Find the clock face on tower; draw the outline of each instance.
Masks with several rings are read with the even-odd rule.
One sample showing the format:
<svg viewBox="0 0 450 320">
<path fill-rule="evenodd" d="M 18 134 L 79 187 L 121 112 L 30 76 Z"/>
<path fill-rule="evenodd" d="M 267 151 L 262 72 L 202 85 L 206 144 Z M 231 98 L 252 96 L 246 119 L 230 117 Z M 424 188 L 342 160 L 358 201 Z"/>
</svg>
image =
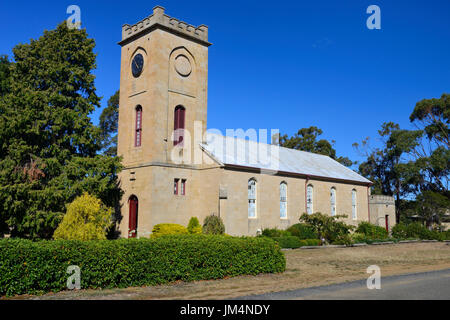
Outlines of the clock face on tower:
<svg viewBox="0 0 450 320">
<path fill-rule="evenodd" d="M 136 54 L 133 59 L 132 62 L 132 73 L 135 78 L 139 77 L 141 74 L 143 69 L 144 63 L 144 59 L 142 55 L 143 54 Z"/>
</svg>

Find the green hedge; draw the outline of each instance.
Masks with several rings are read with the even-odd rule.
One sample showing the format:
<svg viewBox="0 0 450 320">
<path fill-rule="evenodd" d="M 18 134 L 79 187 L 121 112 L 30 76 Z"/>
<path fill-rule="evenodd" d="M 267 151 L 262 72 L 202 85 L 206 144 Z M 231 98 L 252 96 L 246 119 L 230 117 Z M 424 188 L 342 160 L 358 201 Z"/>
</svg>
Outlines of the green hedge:
<svg viewBox="0 0 450 320">
<path fill-rule="evenodd" d="M 81 269 L 81 288 L 111 288 L 162 284 L 178 280 L 189 281 L 207 279 L 217 279 L 236 275 L 281 272 L 285 270 L 286 262 L 283 254 L 274 242 L 265 238 L 240 238 L 221 236 L 195 235 L 172 235 L 154 239 L 125 239 L 113 241 L 37 241 L 5 239 L 0 240 L 0 295 L 35 294 L 65 290 L 67 278 L 71 275 L 66 274 L 67 266 L 76 265 Z"/>
<path fill-rule="evenodd" d="M 320 244 L 320 240 L 316 239 L 304 239 L 302 240 L 295 236 L 284 236 L 280 237 L 276 237 L 270 238 L 277 242 L 281 248 L 288 248 L 293 249 L 298 248 L 304 246 L 319 246 Z"/>
<path fill-rule="evenodd" d="M 406 225 L 401 223 L 394 226 L 392 230 L 392 236 L 396 238 L 412 238 L 428 240 L 437 240 L 441 241 L 450 239 L 450 235 L 449 231 L 443 232 L 439 232 L 434 230 L 430 230 L 422 224 L 418 222 L 414 222 Z"/>
<path fill-rule="evenodd" d="M 360 222 L 357 229 L 354 231 L 357 233 L 363 234 L 366 238 L 375 239 L 385 239 L 389 237 L 388 231 L 384 228 L 380 226 L 377 226 L 368 222 Z"/>
<path fill-rule="evenodd" d="M 265 228 L 267 229 L 263 229 L 261 235 L 266 237 L 273 238 L 284 237 L 288 236 L 292 236 L 292 234 L 291 233 L 286 231 L 287 230 L 281 230 L 277 228 Z"/>
<path fill-rule="evenodd" d="M 278 243 L 281 248 L 288 248 L 293 249 L 298 248 L 301 246 L 300 241 L 300 239 L 294 236 L 284 236 L 280 237 L 272 237 L 273 240 Z"/>
<path fill-rule="evenodd" d="M 304 240 L 300 240 L 301 247 L 302 246 L 317 246 L 321 245 L 321 241 L 318 239 L 302 239 Z"/>
</svg>

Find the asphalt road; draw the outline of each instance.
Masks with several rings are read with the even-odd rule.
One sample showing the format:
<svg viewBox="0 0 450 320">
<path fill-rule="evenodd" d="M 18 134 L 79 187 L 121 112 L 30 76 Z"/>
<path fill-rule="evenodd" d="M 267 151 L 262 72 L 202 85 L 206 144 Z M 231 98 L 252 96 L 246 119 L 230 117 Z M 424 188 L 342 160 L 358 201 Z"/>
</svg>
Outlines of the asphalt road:
<svg viewBox="0 0 450 320">
<path fill-rule="evenodd" d="M 373 289 L 369 290 L 366 283 L 367 279 L 339 284 L 279 292 L 242 297 L 235 299 L 250 300 L 256 299 L 269 300 L 349 300 L 402 300 L 406 299 L 411 300 L 450 300 L 450 269 L 428 272 L 385 277 L 382 276 L 382 269 L 381 272 L 381 289 Z"/>
</svg>

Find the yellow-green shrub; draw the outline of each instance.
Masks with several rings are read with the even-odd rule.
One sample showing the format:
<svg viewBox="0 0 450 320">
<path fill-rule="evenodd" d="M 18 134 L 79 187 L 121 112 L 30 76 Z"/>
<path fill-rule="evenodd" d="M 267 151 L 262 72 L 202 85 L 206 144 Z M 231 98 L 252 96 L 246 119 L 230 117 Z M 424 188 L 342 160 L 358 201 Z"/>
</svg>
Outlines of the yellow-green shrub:
<svg viewBox="0 0 450 320">
<path fill-rule="evenodd" d="M 188 229 L 189 234 L 202 234 L 202 227 L 199 223 L 199 222 L 198 218 L 194 217 L 192 217 L 189 222 L 187 229 Z"/>
<path fill-rule="evenodd" d="M 62 221 L 55 231 L 53 237 L 57 240 L 105 240 L 106 238 L 107 229 L 111 226 L 112 220 L 112 209 L 107 207 L 97 198 L 86 193 L 81 196 L 76 198 L 72 203 L 68 205 L 66 214 L 64 216 Z"/>
<path fill-rule="evenodd" d="M 188 232 L 187 228 L 181 225 L 177 224 L 174 224 L 166 223 L 164 224 L 158 224 L 154 226 L 151 237 L 153 238 L 157 238 L 163 235 L 169 235 L 184 234 L 188 234 Z"/>
</svg>

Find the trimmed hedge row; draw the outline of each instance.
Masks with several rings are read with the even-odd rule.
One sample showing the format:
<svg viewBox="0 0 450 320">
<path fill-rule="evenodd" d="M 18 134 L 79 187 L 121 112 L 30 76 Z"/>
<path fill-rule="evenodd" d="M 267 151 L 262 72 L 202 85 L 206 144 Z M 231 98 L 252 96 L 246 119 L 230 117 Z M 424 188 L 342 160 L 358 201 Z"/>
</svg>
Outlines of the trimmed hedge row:
<svg viewBox="0 0 450 320">
<path fill-rule="evenodd" d="M 314 239 L 318 239 L 319 237 L 318 233 L 314 229 L 313 227 L 303 223 L 299 223 L 291 226 L 285 230 L 281 230 L 277 228 L 267 228 L 263 229 L 261 235 L 272 238 L 291 236 L 296 237 L 301 240 Z"/>
<path fill-rule="evenodd" d="M 125 239 L 113 241 L 37 241 L 6 239 L 0 240 L 0 295 L 35 294 L 65 290 L 67 280 L 70 275 L 66 273 L 68 266 L 77 265 L 81 270 L 81 288 L 121 288 L 135 286 L 162 284 L 179 280 L 188 281 L 208 279 L 217 279 L 237 275 L 281 272 L 285 271 L 286 261 L 277 244 L 271 240 L 263 238 L 238 238 L 222 236 L 194 235 L 175 235 L 161 237 L 157 239 Z"/>
<path fill-rule="evenodd" d="M 281 248 L 285 248 L 292 249 L 298 248 L 301 246 L 300 243 L 300 239 L 294 236 L 284 236 L 280 237 L 275 237 L 269 238 L 275 241 Z"/>
<path fill-rule="evenodd" d="M 302 239 L 304 240 L 300 240 L 301 247 L 302 246 L 319 246 L 321 245 L 321 241 L 318 239 Z"/>
<path fill-rule="evenodd" d="M 277 242 L 281 248 L 295 249 L 304 246 L 319 246 L 320 244 L 320 240 L 316 239 L 299 239 L 298 237 L 294 236 L 284 236 L 280 237 L 276 237 L 270 238 Z"/>
</svg>

